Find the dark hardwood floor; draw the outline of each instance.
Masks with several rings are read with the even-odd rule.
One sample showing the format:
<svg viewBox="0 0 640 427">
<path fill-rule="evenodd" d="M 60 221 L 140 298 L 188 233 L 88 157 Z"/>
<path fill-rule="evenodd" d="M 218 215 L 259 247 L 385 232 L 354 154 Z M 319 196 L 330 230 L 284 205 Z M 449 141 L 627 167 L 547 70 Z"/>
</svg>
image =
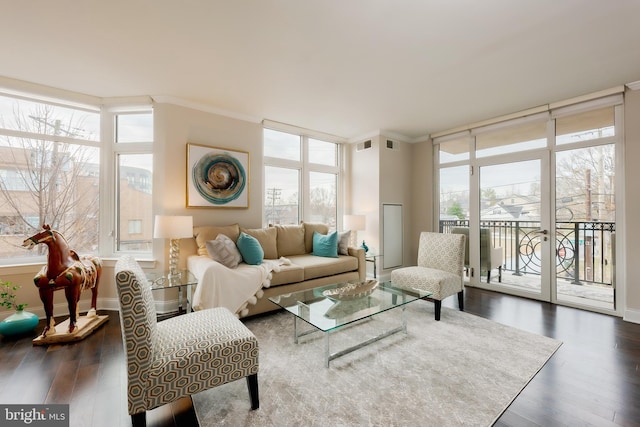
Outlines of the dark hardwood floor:
<svg viewBox="0 0 640 427">
<path fill-rule="evenodd" d="M 465 311 L 508 325 L 561 340 L 563 344 L 497 422 L 495 426 L 640 426 L 640 325 L 625 322 L 618 318 L 500 294 L 469 287 L 465 293 Z M 45 347 L 32 346 L 31 336 L 2 340 L 0 347 L 0 403 L 70 403 L 71 426 L 128 426 L 130 422 L 126 406 L 126 379 L 125 362 L 117 312 L 102 312 L 110 316 L 109 321 L 88 338 L 78 343 Z M 147 426 L 191 426 L 197 424 L 190 398 L 147 412 Z M 443 307 L 457 307 L 456 297 L 443 301 Z M 428 421 L 428 408 L 415 408 L 424 411 Z"/>
</svg>

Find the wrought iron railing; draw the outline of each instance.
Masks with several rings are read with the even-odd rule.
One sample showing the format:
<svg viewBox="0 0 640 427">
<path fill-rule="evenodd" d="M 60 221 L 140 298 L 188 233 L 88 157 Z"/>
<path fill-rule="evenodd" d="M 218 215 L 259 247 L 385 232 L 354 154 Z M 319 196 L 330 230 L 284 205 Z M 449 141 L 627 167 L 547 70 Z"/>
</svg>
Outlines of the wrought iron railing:
<svg viewBox="0 0 640 427">
<path fill-rule="evenodd" d="M 555 242 L 556 274 L 558 278 L 567 279 L 576 284 L 588 283 L 615 286 L 615 222 L 585 221 L 583 222 L 564 222 L 556 223 Z M 493 247 L 501 247 L 503 251 L 503 270 L 512 271 L 515 275 L 530 274 L 540 274 L 542 269 L 541 254 L 541 241 L 545 235 L 540 234 L 540 221 L 528 221 L 489 220 L 480 222 L 480 227 L 489 229 Z M 440 220 L 440 232 L 450 232 L 453 227 L 469 227 L 469 220 Z M 547 237 L 553 237 L 551 232 Z"/>
</svg>

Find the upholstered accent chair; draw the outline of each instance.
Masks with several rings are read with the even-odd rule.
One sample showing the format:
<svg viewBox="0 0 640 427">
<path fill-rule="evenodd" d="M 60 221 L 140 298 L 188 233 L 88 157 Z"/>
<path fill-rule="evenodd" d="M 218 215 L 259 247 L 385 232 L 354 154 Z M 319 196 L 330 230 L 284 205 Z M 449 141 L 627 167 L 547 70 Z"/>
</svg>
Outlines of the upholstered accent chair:
<svg viewBox="0 0 640 427">
<path fill-rule="evenodd" d="M 459 310 L 463 311 L 463 291 L 464 285 L 463 280 L 465 241 L 465 235 L 459 234 L 422 232 L 420 236 L 418 253 L 417 266 L 399 268 L 391 272 L 391 280 L 394 286 L 409 289 L 417 289 L 431 293 L 434 302 L 435 320 L 439 322 L 441 315 L 441 304 L 442 300 L 454 294 L 458 295 Z"/>
<path fill-rule="evenodd" d="M 490 230 L 486 228 L 480 228 L 480 264 L 481 274 L 487 273 L 487 283 L 490 283 L 492 270 L 497 269 L 498 271 L 498 281 L 502 282 L 502 275 L 503 253 L 502 247 L 493 247 L 490 234 Z M 463 227 L 458 228 L 453 228 L 450 233 L 463 234 L 466 236 L 465 245 L 465 258 L 464 265 L 467 272 L 470 266 L 469 259 L 469 228 Z"/>
<path fill-rule="evenodd" d="M 120 306 L 120 318 L 124 345 L 126 351 L 128 386 L 128 410 L 134 426 L 146 424 L 146 411 L 208 389 L 243 378 L 247 380 L 252 409 L 259 408 L 258 379 L 258 343 L 256 337 L 238 318 L 225 308 L 214 308 L 186 314 L 158 322 L 150 285 L 138 263 L 131 256 L 124 256 L 116 262 L 115 277 Z"/>
</svg>

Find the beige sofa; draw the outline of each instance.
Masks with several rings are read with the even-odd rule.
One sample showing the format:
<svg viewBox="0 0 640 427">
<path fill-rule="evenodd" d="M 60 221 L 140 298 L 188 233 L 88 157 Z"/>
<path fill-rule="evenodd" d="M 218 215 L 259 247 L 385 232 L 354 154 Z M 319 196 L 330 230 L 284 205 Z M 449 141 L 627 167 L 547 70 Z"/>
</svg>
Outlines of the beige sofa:
<svg viewBox="0 0 640 427">
<path fill-rule="evenodd" d="M 336 258 L 313 255 L 313 235 L 315 231 L 321 234 L 327 234 L 329 230 L 325 224 L 303 223 L 299 225 L 280 225 L 259 229 L 245 229 L 236 224 L 222 227 L 214 226 L 204 226 L 194 227 L 194 238 L 180 240 L 180 267 L 186 268 L 186 260 L 192 255 L 208 256 L 206 242 L 215 239 L 218 234 L 223 234 L 236 242 L 241 231 L 254 237 L 258 240 L 264 252 L 264 259 L 269 260 L 285 258 L 290 262 L 280 266 L 279 270 L 272 273 L 270 287 L 262 289 L 264 293 L 255 303 L 248 306 L 248 311 L 241 315 L 248 316 L 275 310 L 280 308 L 267 299 L 272 296 L 294 292 L 328 284 L 352 281 L 363 281 L 366 277 L 366 268 L 365 253 L 363 249 L 351 247 L 343 248 L 347 255 L 341 254 Z M 197 286 L 208 286 L 205 282 Z"/>
</svg>

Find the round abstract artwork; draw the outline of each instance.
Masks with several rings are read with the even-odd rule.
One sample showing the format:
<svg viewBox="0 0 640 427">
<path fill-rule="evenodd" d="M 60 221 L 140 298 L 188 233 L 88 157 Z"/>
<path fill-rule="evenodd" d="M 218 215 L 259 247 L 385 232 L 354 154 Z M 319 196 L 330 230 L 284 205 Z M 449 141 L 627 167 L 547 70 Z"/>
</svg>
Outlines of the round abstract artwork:
<svg viewBox="0 0 640 427">
<path fill-rule="evenodd" d="M 222 154 L 218 154 L 210 153 L 203 156 L 194 166 L 192 172 L 193 183 L 198 192 L 205 200 L 218 205 L 226 204 L 238 198 L 242 193 L 246 184 L 246 174 L 244 169 L 238 159 L 226 153 Z"/>
</svg>

